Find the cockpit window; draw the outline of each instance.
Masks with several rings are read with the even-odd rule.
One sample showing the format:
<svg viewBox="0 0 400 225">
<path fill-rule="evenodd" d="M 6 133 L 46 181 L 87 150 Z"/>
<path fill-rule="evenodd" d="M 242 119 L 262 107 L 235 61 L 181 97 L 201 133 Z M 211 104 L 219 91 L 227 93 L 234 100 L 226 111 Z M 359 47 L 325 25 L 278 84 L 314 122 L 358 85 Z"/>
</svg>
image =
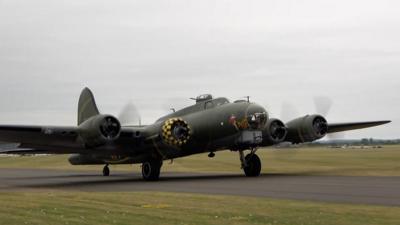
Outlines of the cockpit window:
<svg viewBox="0 0 400 225">
<path fill-rule="evenodd" d="M 207 101 L 205 104 L 204 108 L 207 109 L 213 108 L 219 106 L 229 103 L 228 99 L 224 98 L 219 98 L 215 99 L 211 101 Z"/>
<path fill-rule="evenodd" d="M 218 106 L 223 105 L 229 103 L 228 99 L 224 98 L 219 98 L 217 99 L 216 99 L 212 102 L 214 102 L 214 105 Z"/>
<path fill-rule="evenodd" d="M 265 126 L 266 120 L 267 122 L 268 117 L 266 112 L 261 112 L 263 113 L 255 113 L 248 115 L 248 122 L 251 128 L 254 129 L 260 129 Z"/>
</svg>

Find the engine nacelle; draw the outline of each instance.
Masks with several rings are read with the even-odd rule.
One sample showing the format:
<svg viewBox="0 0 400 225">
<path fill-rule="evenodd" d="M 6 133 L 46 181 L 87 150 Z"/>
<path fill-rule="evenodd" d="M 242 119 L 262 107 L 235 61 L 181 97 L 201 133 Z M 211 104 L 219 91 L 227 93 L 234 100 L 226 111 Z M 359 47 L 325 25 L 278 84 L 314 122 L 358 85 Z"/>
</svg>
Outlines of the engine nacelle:
<svg viewBox="0 0 400 225">
<path fill-rule="evenodd" d="M 110 115 L 98 115 L 92 117 L 80 124 L 78 128 L 78 132 L 80 137 L 83 141 L 85 145 L 85 147 L 90 148 L 100 146 L 105 144 L 118 138 L 120 134 L 121 130 L 121 126 L 119 121 L 114 117 Z"/>
<path fill-rule="evenodd" d="M 328 125 L 327 120 L 323 117 L 319 115 L 306 115 L 306 116 L 298 118 L 288 122 L 286 125 L 288 129 L 288 133 L 285 141 L 296 143 L 300 143 L 311 142 L 323 138 L 327 133 L 328 129 Z"/>
<path fill-rule="evenodd" d="M 267 122 L 262 132 L 263 139 L 262 144 L 263 146 L 274 145 L 280 143 L 284 141 L 288 132 L 286 127 L 284 123 L 281 121 L 277 119 L 272 119 L 272 118 L 267 121 Z"/>
</svg>

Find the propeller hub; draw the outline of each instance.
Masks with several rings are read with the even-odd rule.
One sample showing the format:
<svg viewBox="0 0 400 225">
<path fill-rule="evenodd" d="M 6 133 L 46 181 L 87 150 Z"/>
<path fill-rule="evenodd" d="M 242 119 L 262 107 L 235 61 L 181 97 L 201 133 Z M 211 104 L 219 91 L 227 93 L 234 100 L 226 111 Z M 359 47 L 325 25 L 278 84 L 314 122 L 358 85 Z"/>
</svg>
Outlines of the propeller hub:
<svg viewBox="0 0 400 225">
<path fill-rule="evenodd" d="M 100 126 L 100 131 L 104 137 L 105 137 L 108 139 L 112 139 L 116 138 L 119 134 L 120 132 L 121 126 L 118 120 L 115 118 L 111 116 L 107 116 L 109 117 L 105 117 L 103 122 Z"/>
<path fill-rule="evenodd" d="M 320 116 L 314 119 L 313 124 L 314 129 L 318 136 L 325 136 L 327 134 L 328 130 L 328 125 L 327 120 Z"/>
</svg>

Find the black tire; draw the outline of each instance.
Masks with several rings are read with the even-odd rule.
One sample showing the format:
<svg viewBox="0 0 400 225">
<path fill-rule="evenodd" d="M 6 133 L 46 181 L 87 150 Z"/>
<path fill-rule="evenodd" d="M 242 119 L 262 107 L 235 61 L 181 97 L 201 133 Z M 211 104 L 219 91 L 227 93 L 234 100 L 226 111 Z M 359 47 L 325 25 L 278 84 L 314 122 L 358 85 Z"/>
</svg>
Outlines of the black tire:
<svg viewBox="0 0 400 225">
<path fill-rule="evenodd" d="M 248 154 L 245 158 L 247 165 L 244 169 L 245 175 L 248 177 L 256 177 L 260 175 L 261 169 L 261 162 L 259 157 L 255 154 Z"/>
<path fill-rule="evenodd" d="M 142 164 L 142 176 L 144 180 L 149 181 L 154 181 L 159 180 L 161 167 L 162 165 L 162 161 L 154 159 L 147 161 Z"/>
<path fill-rule="evenodd" d="M 105 166 L 103 169 L 103 176 L 109 176 L 110 174 L 110 170 L 108 166 Z"/>
</svg>

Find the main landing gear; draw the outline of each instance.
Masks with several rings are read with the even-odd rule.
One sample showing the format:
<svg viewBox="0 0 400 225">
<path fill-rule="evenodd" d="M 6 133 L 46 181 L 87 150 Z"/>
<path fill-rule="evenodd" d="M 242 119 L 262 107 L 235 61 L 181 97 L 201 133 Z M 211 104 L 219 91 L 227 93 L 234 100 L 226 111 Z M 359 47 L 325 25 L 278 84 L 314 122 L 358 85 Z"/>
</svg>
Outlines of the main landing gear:
<svg viewBox="0 0 400 225">
<path fill-rule="evenodd" d="M 162 160 L 154 159 L 150 159 L 148 160 L 142 164 L 142 175 L 144 180 L 149 181 L 155 181 L 159 179 L 161 167 L 162 165 Z"/>
<path fill-rule="evenodd" d="M 148 160 L 142 164 L 142 175 L 144 180 L 149 181 L 154 181 L 158 180 L 160 176 L 160 172 L 162 164 L 162 160 L 154 159 L 150 159 Z M 103 176 L 105 176 L 106 177 L 110 175 L 110 171 L 109 166 L 110 165 L 106 164 L 103 169 Z"/>
<path fill-rule="evenodd" d="M 108 166 L 108 164 L 106 164 L 103 169 L 103 176 L 109 176 L 110 174 L 110 170 Z"/>
<path fill-rule="evenodd" d="M 249 177 L 256 177 L 260 175 L 261 171 L 261 162 L 260 158 L 254 153 L 258 150 L 256 149 L 252 149 L 250 153 L 245 156 L 243 150 L 240 150 L 239 152 L 241 163 L 242 169 L 243 169 L 246 176 Z"/>
</svg>

